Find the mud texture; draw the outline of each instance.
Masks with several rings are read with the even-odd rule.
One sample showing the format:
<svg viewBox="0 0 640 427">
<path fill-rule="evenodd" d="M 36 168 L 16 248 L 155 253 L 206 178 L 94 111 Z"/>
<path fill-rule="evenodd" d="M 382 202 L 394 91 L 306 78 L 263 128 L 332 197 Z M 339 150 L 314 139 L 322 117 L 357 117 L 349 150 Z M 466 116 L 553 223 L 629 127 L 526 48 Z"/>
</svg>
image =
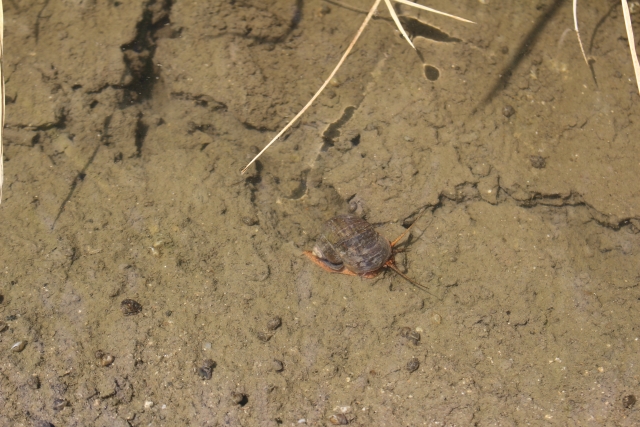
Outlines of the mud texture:
<svg viewBox="0 0 640 427">
<path fill-rule="evenodd" d="M 4 1 L 6 93 L 5 187 L 0 212 L 0 426 L 327 426 L 337 422 L 358 426 L 640 426 L 640 189 L 640 108 L 619 1 L 580 1 L 578 16 L 591 66 L 584 63 L 573 31 L 570 1 L 421 1 L 478 22 L 472 25 L 398 6 L 418 52 L 400 37 L 383 6 L 330 86 L 290 132 L 243 176 L 238 171 L 304 105 L 335 64 L 360 25 L 372 0 L 342 0 L 347 7 L 320 0 L 233 0 Z M 304 258 L 326 218 L 351 211 L 363 216 L 391 241 L 425 209 L 398 260 L 401 269 L 431 290 L 429 295 L 389 272 L 370 280 L 325 272 Z M 640 34 L 640 15 L 634 13 L 636 35 Z"/>
</svg>

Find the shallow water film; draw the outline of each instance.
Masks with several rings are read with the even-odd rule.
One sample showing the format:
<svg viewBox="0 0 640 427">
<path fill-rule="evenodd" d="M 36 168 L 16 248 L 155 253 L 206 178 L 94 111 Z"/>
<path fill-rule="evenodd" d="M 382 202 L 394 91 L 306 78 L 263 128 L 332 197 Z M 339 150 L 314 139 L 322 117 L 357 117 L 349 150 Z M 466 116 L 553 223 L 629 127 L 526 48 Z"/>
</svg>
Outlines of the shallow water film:
<svg viewBox="0 0 640 427">
<path fill-rule="evenodd" d="M 420 0 L 422 4 L 476 21 L 468 24 L 399 4 L 395 8 L 416 49 L 403 39 L 383 3 L 341 69 L 301 120 L 242 176 L 239 171 L 297 113 L 330 74 L 366 16 L 373 0 L 241 0 L 5 1 L 4 67 L 6 76 L 5 184 L 0 213 L 0 426 L 525 426 L 640 426 L 640 179 L 640 105 L 619 1 L 580 1 L 577 10 L 589 65 L 584 63 L 574 30 L 570 1 Z M 306 258 L 327 219 L 346 212 L 362 216 L 390 241 L 418 219 L 396 258 L 399 270 L 429 290 L 424 292 L 390 270 L 370 279 L 326 272 Z M 640 38 L 640 5 L 631 1 L 636 36 Z"/>
</svg>

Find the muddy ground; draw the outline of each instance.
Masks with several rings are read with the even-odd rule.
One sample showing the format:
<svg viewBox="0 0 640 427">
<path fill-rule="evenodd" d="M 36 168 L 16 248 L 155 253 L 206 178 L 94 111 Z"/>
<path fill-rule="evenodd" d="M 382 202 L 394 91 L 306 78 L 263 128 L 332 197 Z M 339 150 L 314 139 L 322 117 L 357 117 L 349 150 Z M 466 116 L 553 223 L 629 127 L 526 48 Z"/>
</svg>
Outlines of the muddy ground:
<svg viewBox="0 0 640 427">
<path fill-rule="evenodd" d="M 0 334 L 0 426 L 326 426 L 337 420 L 357 426 L 487 426 L 491 425 L 640 426 L 640 247 L 640 106 L 619 1 L 580 1 L 579 18 L 591 69 L 584 63 L 574 34 L 570 1 L 430 1 L 421 3 L 477 21 L 469 25 L 402 6 L 398 8 L 417 48 L 417 53 L 402 39 L 382 6 L 336 78 L 299 123 L 244 176 L 238 171 L 304 105 L 336 63 L 363 20 L 371 0 L 344 0 L 345 5 L 317 0 L 228 0 L 4 1 L 6 86 L 5 185 L 0 212 L 0 319 L 6 327 Z M 430 290 L 424 293 L 390 271 L 371 280 L 327 273 L 300 255 L 311 248 L 324 220 L 352 209 L 393 240 L 425 207 L 398 261 L 402 269 Z M 635 12 L 636 35 L 640 34 L 640 16 Z"/>
</svg>

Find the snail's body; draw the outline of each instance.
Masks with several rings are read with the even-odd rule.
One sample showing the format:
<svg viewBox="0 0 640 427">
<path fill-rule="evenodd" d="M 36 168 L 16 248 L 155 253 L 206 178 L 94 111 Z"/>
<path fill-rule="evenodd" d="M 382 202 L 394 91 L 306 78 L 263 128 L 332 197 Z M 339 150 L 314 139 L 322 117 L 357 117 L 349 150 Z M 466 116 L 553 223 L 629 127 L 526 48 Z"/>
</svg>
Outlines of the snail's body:
<svg viewBox="0 0 640 427">
<path fill-rule="evenodd" d="M 392 248 L 390 242 L 375 231 L 372 225 L 355 215 L 339 215 L 329 220 L 325 223 L 311 255 L 315 256 L 314 261 L 320 261 L 323 268 L 328 267 L 330 271 L 340 271 L 344 269 L 357 275 L 365 275 L 380 270 L 392 256 Z"/>
<path fill-rule="evenodd" d="M 424 288 L 407 277 L 396 268 L 394 257 L 397 251 L 393 248 L 409 231 L 413 225 L 392 242 L 377 233 L 371 224 L 354 215 L 339 215 L 329 220 L 324 224 L 322 232 L 318 238 L 312 251 L 305 251 L 304 254 L 312 261 L 326 271 L 369 278 L 374 278 L 387 268 L 391 268 L 411 283 L 419 287 Z"/>
<path fill-rule="evenodd" d="M 398 270 L 396 266 L 394 257 L 398 250 L 394 247 L 411 229 L 426 210 L 424 210 L 416 219 L 413 224 L 392 242 L 377 233 L 371 224 L 354 215 L 339 215 L 327 221 L 312 251 L 305 251 L 304 254 L 313 262 L 325 270 L 331 272 L 367 278 L 373 278 L 380 274 L 386 268 L 390 268 L 412 284 L 434 296 L 426 287 L 414 281 Z"/>
</svg>

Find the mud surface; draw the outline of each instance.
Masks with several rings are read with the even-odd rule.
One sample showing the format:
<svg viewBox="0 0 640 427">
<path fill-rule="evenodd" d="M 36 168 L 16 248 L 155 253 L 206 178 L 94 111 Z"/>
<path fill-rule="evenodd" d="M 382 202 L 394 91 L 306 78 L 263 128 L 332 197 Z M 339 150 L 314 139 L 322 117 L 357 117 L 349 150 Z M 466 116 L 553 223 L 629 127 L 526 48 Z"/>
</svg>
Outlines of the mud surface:
<svg viewBox="0 0 640 427">
<path fill-rule="evenodd" d="M 371 0 L 345 0 L 349 8 L 318 0 L 170 1 L 15 1 L 5 1 L 5 58 L 7 103 L 4 194 L 0 211 L 0 319 L 6 327 L 0 334 L 0 426 L 219 426 L 331 425 L 331 420 L 358 426 L 480 426 L 497 425 L 640 426 L 640 273 L 640 105 L 618 1 L 580 1 L 579 17 L 591 69 L 584 63 L 572 28 L 570 1 L 430 1 L 428 5 L 475 20 L 475 26 L 399 6 L 419 54 L 400 37 L 383 6 L 330 86 L 294 129 L 243 176 L 238 171 L 310 97 L 337 62 L 371 6 Z M 369 280 L 325 272 L 300 255 L 311 248 L 323 221 L 352 207 L 392 240 L 426 207 L 398 261 L 401 269 L 431 290 L 429 295 L 389 272 Z"/>
</svg>

